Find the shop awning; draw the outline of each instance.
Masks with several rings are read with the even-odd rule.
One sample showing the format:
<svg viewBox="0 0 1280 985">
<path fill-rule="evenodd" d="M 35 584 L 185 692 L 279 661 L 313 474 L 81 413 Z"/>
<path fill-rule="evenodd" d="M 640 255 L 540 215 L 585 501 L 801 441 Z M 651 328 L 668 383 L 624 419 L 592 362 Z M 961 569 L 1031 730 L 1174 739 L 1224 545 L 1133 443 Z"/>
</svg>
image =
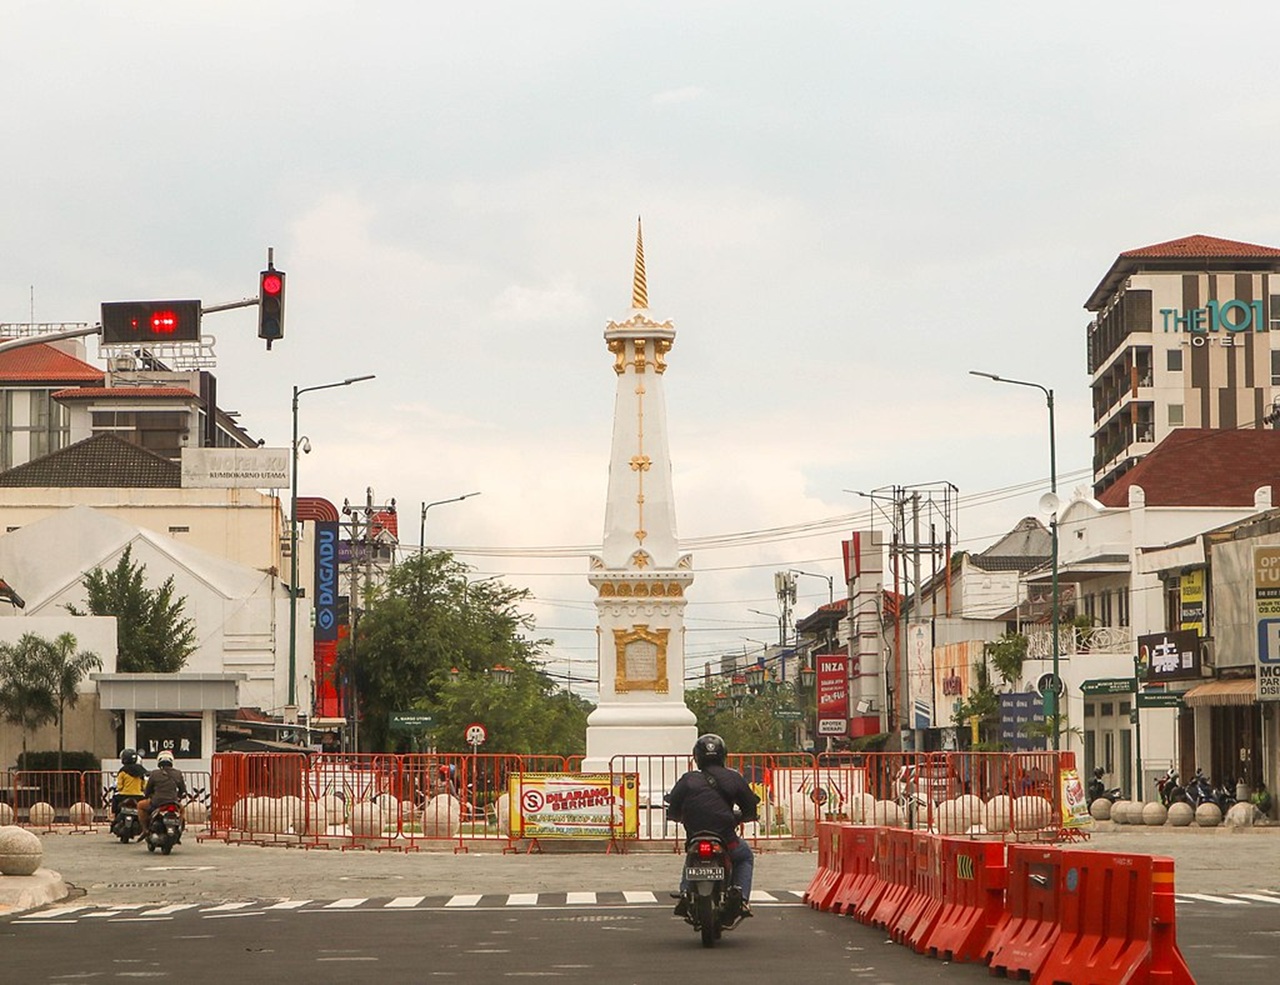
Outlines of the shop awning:
<svg viewBox="0 0 1280 985">
<path fill-rule="evenodd" d="M 1251 677 L 1242 679 L 1220 680 L 1203 683 L 1188 690 L 1183 696 L 1183 703 L 1192 708 L 1197 707 L 1239 705 L 1250 705 L 1256 701 L 1256 682 Z"/>
</svg>

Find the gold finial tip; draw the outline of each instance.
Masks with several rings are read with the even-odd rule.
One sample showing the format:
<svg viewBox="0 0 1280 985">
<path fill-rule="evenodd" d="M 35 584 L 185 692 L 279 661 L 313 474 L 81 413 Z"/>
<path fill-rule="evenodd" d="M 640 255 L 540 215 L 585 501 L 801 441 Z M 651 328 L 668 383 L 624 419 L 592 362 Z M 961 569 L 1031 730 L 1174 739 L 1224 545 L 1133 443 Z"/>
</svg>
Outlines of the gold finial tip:
<svg viewBox="0 0 1280 985">
<path fill-rule="evenodd" d="M 644 259 L 641 219 L 638 215 L 637 222 L 637 230 L 635 264 L 633 278 L 632 307 L 636 309 L 648 309 L 647 288 Z"/>
</svg>

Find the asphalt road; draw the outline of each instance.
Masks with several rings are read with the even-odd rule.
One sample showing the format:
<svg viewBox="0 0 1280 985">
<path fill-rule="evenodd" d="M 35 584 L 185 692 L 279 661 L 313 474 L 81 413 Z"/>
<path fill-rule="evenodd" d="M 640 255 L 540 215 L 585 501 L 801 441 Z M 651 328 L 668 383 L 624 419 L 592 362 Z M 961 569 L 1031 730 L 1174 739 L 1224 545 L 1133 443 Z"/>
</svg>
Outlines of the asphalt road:
<svg viewBox="0 0 1280 985">
<path fill-rule="evenodd" d="M 758 854 L 756 887 L 773 898 L 757 905 L 757 916 L 707 951 L 686 924 L 671 916 L 665 894 L 678 877 L 679 857 L 669 852 L 616 855 L 548 852 L 540 855 L 340 852 L 198 843 L 191 835 L 168 859 L 97 835 L 52 835 L 45 838 L 46 866 L 57 869 L 75 889 L 72 898 L 55 907 L 0 922 L 0 980 L 26 982 L 181 976 L 183 981 L 366 981 L 416 981 L 439 977 L 484 982 L 532 976 L 571 981 L 665 982 L 682 973 L 730 975 L 737 981 L 977 982 L 991 980 L 984 966 L 951 965 L 917 956 L 849 918 L 813 912 L 798 902 L 816 867 L 812 853 L 772 852 Z M 1280 956 L 1280 829 L 1238 834 L 1139 830 L 1096 833 L 1090 848 L 1172 855 L 1175 859 L 1179 943 L 1198 982 L 1274 983 Z"/>
</svg>

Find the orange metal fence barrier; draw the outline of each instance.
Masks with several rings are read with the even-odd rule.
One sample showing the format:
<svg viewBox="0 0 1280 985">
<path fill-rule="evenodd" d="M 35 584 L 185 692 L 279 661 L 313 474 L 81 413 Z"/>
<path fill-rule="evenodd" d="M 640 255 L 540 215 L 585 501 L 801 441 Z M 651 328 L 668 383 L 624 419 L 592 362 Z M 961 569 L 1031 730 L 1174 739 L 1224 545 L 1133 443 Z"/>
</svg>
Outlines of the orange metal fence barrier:
<svg viewBox="0 0 1280 985">
<path fill-rule="evenodd" d="M 114 773 L 99 771 L 22 771 L 12 770 L 0 775 L 0 824 L 14 824 L 42 831 L 51 831 L 70 827 L 73 831 L 88 832 L 111 823 L 113 797 L 116 792 Z M 194 806 L 188 812 L 188 823 L 203 823 L 209 800 L 209 774 L 192 772 L 184 774 L 190 795 L 189 802 Z"/>
</svg>

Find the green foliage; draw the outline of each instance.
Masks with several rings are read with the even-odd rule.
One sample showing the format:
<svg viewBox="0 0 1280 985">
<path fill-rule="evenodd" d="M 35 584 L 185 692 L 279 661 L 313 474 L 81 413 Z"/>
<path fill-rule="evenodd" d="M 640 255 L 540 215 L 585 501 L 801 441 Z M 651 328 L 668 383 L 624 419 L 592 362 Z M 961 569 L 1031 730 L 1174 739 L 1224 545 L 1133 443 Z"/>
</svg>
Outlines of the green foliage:
<svg viewBox="0 0 1280 985">
<path fill-rule="evenodd" d="M 979 721 L 979 737 L 982 744 L 992 743 L 999 723 L 999 699 L 992 685 L 990 673 L 985 660 L 974 665 L 974 685 L 968 698 L 959 702 L 953 715 L 953 721 L 959 726 L 968 727 L 970 718 L 977 717 Z"/>
<path fill-rule="evenodd" d="M 482 752 L 577 754 L 583 752 L 589 703 L 559 688 L 536 663 L 545 642 L 528 638 L 532 620 L 515 607 L 529 594 L 492 579 L 468 583 L 468 569 L 446 552 L 427 551 L 398 565 L 374 592 L 357 624 L 354 651 L 349 639 L 339 651 L 341 673 L 355 675 L 362 713 L 363 745 L 377 751 L 408 747 L 409 737 L 389 731 L 390 714 L 418 710 L 434 716 L 433 738 L 439 751 L 470 751 L 464 737 L 466 725 L 479 721 L 489 733 Z M 504 666 L 513 670 L 511 684 L 500 684 L 491 669 Z"/>
<path fill-rule="evenodd" d="M 27 735 L 42 725 L 55 721 L 59 714 L 57 690 L 53 675 L 52 645 L 48 641 L 32 633 L 26 633 L 17 642 L 0 644 L 0 719 L 19 727 L 22 733 L 23 753 L 27 752 Z"/>
<path fill-rule="evenodd" d="M 93 752 L 84 750 L 42 750 L 24 752 L 18 757 L 17 768 L 23 771 L 46 771 L 63 769 L 76 772 L 97 771 L 101 769 L 101 761 Z"/>
<path fill-rule="evenodd" d="M 146 565 L 133 562 L 130 545 L 123 552 L 115 568 L 109 571 L 97 567 L 88 573 L 83 582 L 87 595 L 87 611 L 69 603 L 64 607 L 74 615 L 116 616 L 117 622 L 117 670 L 121 672 L 175 673 L 183 668 L 188 657 L 196 648 L 196 633 L 193 621 L 183 616 L 186 598 L 174 599 L 174 583 L 172 575 L 157 589 L 147 588 L 144 579 Z"/>
<path fill-rule="evenodd" d="M 61 758 L 64 746 L 64 724 L 66 707 L 75 707 L 78 701 L 80 684 L 90 672 L 102 669 L 102 661 L 96 653 L 85 651 L 77 651 L 77 639 L 70 632 L 61 634 L 49 646 L 49 658 L 52 682 L 54 687 L 58 706 L 57 719 L 59 734 L 59 759 L 57 769 L 63 769 Z"/>
<path fill-rule="evenodd" d="M 985 645 L 985 655 L 1000 678 L 1006 684 L 1011 684 L 1021 679 L 1024 664 L 1028 649 L 1028 640 L 1025 635 L 1012 631 L 1007 631 L 997 640 L 989 642 Z"/>
<path fill-rule="evenodd" d="M 694 688 L 686 691 L 685 703 L 696 715 L 699 734 L 714 731 L 724 739 L 731 753 L 793 752 L 797 750 L 796 739 L 798 721 L 777 718 L 773 712 L 780 709 L 793 709 L 798 707 L 795 690 L 786 684 L 767 684 L 757 693 L 744 695 L 736 707 L 731 704 L 726 710 L 717 710 L 716 694 L 729 692 L 727 686 Z"/>
</svg>

